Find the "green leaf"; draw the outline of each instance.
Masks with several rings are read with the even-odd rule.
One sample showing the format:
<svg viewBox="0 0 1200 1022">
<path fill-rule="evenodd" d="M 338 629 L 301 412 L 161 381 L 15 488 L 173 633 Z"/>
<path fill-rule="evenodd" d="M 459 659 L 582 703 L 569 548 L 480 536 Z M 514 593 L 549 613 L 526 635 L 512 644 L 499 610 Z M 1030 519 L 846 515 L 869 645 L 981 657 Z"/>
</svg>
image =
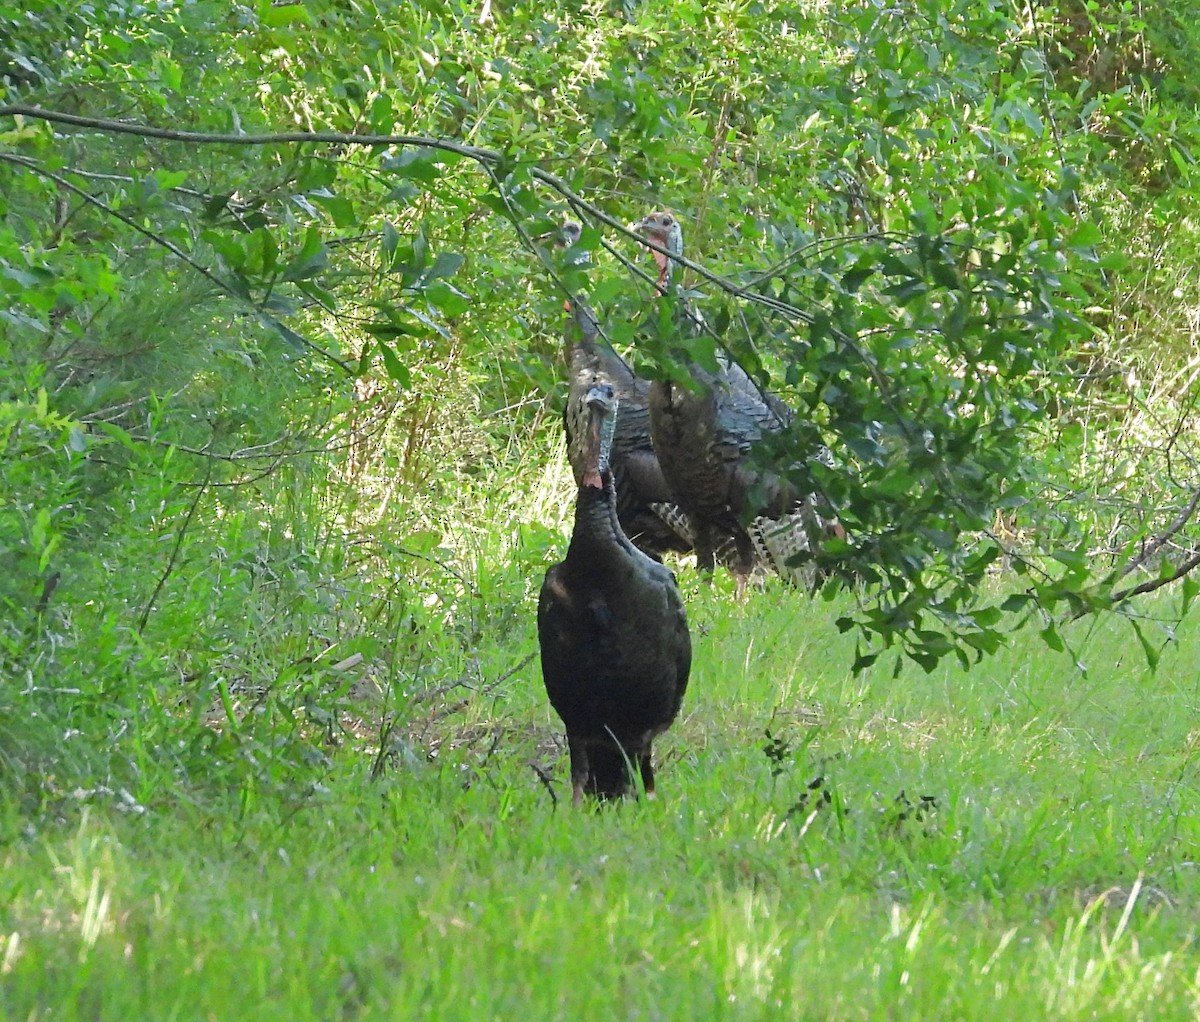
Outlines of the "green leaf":
<svg viewBox="0 0 1200 1022">
<path fill-rule="evenodd" d="M 981 608 L 973 612 L 971 616 L 976 625 L 982 629 L 986 629 L 999 623 L 1003 617 L 1002 609 L 994 606 Z"/>
<path fill-rule="evenodd" d="M 336 309 L 338 302 L 336 297 L 330 292 L 321 287 L 311 279 L 296 281 L 297 290 L 303 294 L 307 295 L 317 303 L 330 310 Z"/>
<path fill-rule="evenodd" d="M 245 266 L 247 259 L 246 249 L 241 241 L 228 234 L 214 230 L 205 230 L 200 237 L 217 252 L 225 266 L 233 270 L 238 270 Z"/>
<path fill-rule="evenodd" d="M 874 664 L 880 655 L 877 651 L 870 653 L 861 653 L 856 656 L 851 666 L 851 673 L 857 675 Z"/>
<path fill-rule="evenodd" d="M 1090 221 L 1086 220 L 1067 238 L 1066 244 L 1073 248 L 1091 248 L 1099 244 L 1102 240 L 1102 236 L 1098 227 Z"/>
<path fill-rule="evenodd" d="M 308 159 L 303 163 L 301 173 L 297 182 L 297 186 L 300 192 L 305 194 L 323 189 L 328 189 L 337 179 L 337 165 L 335 161 L 314 156 Z"/>
<path fill-rule="evenodd" d="M 497 214 L 508 220 L 512 220 L 512 213 L 502 197 L 492 192 L 486 192 L 478 196 L 478 201 L 483 205 L 490 209 Z"/>
<path fill-rule="evenodd" d="M 379 338 L 395 338 L 412 336 L 417 333 L 417 328 L 395 321 L 375 322 L 365 324 L 362 329 L 371 336 Z"/>
<path fill-rule="evenodd" d="M 687 343 L 687 353 L 701 367 L 712 374 L 720 371 L 717 359 L 717 339 L 707 334 L 690 339 Z"/>
<path fill-rule="evenodd" d="M 937 652 L 930 652 L 923 649 L 915 648 L 908 651 L 908 656 L 922 668 L 927 673 L 931 673 L 937 666 L 940 660 L 942 654 Z"/>
<path fill-rule="evenodd" d="M 160 170 L 155 172 L 152 176 L 160 190 L 164 191 L 168 191 L 178 187 L 184 183 L 188 177 L 187 171 L 172 171 Z"/>
<path fill-rule="evenodd" d="M 411 375 L 409 369 L 400 359 L 396 353 L 388 344 L 382 342 L 378 345 L 388 376 L 407 389 L 411 386 Z"/>
<path fill-rule="evenodd" d="M 116 441 L 130 451 L 137 451 L 137 445 L 128 432 L 112 423 L 102 420 L 96 420 L 88 425 L 91 430 L 106 434 L 109 438 Z"/>
<path fill-rule="evenodd" d="M 384 257 L 383 264 L 390 266 L 399 241 L 399 233 L 390 221 L 384 221 L 382 226 L 380 248 Z"/>
<path fill-rule="evenodd" d="M 383 158 L 382 167 L 396 177 L 404 179 L 411 179 L 427 183 L 435 182 L 442 173 L 442 168 L 439 164 L 439 153 L 434 150 L 413 146 L 402 149 L 397 155 Z"/>
<path fill-rule="evenodd" d="M 318 274 L 326 267 L 328 254 L 318 229 L 311 226 L 306 233 L 304 241 L 300 249 L 284 269 L 282 276 L 286 281 L 299 281 Z"/>
<path fill-rule="evenodd" d="M 425 298 L 444 315 L 448 317 L 458 316 L 467 311 L 471 304 L 470 299 L 451 285 L 443 281 L 436 281 L 423 291 Z"/>
<path fill-rule="evenodd" d="M 428 241 L 422 229 L 413 239 L 411 249 L 411 260 L 409 266 L 413 272 L 420 272 L 428 263 Z"/>
<path fill-rule="evenodd" d="M 154 68 L 161 81 L 167 88 L 180 93 L 183 88 L 183 70 L 179 64 L 162 54 L 157 54 L 154 59 Z"/>
<path fill-rule="evenodd" d="M 1186 614 L 1200 589 L 1200 582 L 1191 574 L 1186 574 L 1181 581 L 1181 616 Z"/>
<path fill-rule="evenodd" d="M 876 273 L 876 268 L 871 266 L 857 266 L 842 274 L 842 287 L 848 293 L 852 294 L 857 292 L 866 281 Z"/>
<path fill-rule="evenodd" d="M 311 18 L 303 3 L 277 5 L 271 0 L 260 0 L 258 7 L 258 15 L 261 22 L 266 28 L 278 28 L 285 25 L 302 23 L 308 25 L 312 24 Z"/>
<path fill-rule="evenodd" d="M 916 298 L 926 294 L 929 290 L 929 286 L 923 279 L 913 278 L 893 285 L 885 289 L 883 293 L 901 305 L 907 304 Z"/>
<path fill-rule="evenodd" d="M 1085 550 L 1079 549 L 1073 549 L 1062 548 L 1050 551 L 1050 556 L 1071 570 L 1073 574 L 1082 574 L 1087 572 L 1089 561 Z"/>
<path fill-rule="evenodd" d="M 305 338 L 280 321 L 272 317 L 263 316 L 267 323 L 277 331 L 290 348 L 297 352 L 305 351 L 310 347 Z"/>
<path fill-rule="evenodd" d="M 977 633 L 966 632 L 961 637 L 963 642 L 976 649 L 982 654 L 993 654 L 1005 644 L 1005 638 L 1003 634 L 992 629 L 986 629 Z"/>
<path fill-rule="evenodd" d="M 433 263 L 423 275 L 422 280 L 426 284 L 440 278 L 453 276 L 464 263 L 465 257 L 461 254 L 446 252 L 441 252 L 435 258 Z"/>
<path fill-rule="evenodd" d="M 1151 673 L 1155 672 L 1159 663 L 1160 657 L 1160 651 L 1154 648 L 1145 636 L 1138 622 L 1131 619 L 1130 623 L 1141 646 Z"/>
<path fill-rule="evenodd" d="M 1064 643 L 1053 622 L 1040 630 L 1039 634 L 1045 643 L 1053 650 L 1057 652 L 1062 652 L 1065 647 Z"/>
<path fill-rule="evenodd" d="M 319 189 L 308 193 L 313 201 L 328 211 L 335 226 L 339 228 L 357 226 L 358 221 L 353 202 L 345 197 L 336 195 L 327 189 Z"/>
<path fill-rule="evenodd" d="M 273 275 L 276 269 L 278 256 L 278 246 L 273 235 L 269 230 L 263 229 L 254 233 L 253 237 L 257 251 L 257 257 L 258 271 L 262 276 L 269 277 Z"/>
<path fill-rule="evenodd" d="M 381 135 L 392 134 L 394 130 L 396 118 L 391 96 L 385 93 L 376 97 L 371 105 L 369 116 L 372 133 Z"/>
</svg>

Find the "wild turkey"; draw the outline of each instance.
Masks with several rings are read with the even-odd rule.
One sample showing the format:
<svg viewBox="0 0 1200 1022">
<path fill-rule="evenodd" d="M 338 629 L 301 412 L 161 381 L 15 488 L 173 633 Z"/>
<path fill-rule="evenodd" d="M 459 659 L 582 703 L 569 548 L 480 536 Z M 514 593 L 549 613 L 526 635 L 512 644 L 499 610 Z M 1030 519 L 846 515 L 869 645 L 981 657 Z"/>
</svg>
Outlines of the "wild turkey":
<svg viewBox="0 0 1200 1022">
<path fill-rule="evenodd" d="M 680 514 L 662 513 L 676 504 L 675 496 L 664 476 L 652 445 L 649 406 L 650 381 L 640 378 L 600 335 L 596 316 L 581 297 L 577 296 L 567 303 L 568 315 L 563 339 L 569 377 L 572 381 L 589 373 L 601 374 L 614 386 L 619 402 L 612 448 L 612 471 L 617 497 L 617 512 L 623 532 L 643 551 L 658 560 L 667 551 L 686 553 L 691 550 L 691 540 L 671 523 L 681 520 Z M 568 221 L 562 228 L 563 243 L 568 246 L 578 241 L 581 233 L 578 223 Z M 570 432 L 571 422 L 566 422 L 569 452 L 573 449 Z"/>
<path fill-rule="evenodd" d="M 727 560 L 741 587 L 756 564 L 764 564 L 799 586 L 811 587 L 816 580 L 813 565 L 792 566 L 787 560 L 812 546 L 828 530 L 838 528 L 818 515 L 816 497 L 799 493 L 778 475 L 755 466 L 750 457 L 752 448 L 765 434 L 780 432 L 794 420 L 794 411 L 758 386 L 737 362 L 719 353 L 715 373 L 692 362 L 689 366 L 691 386 L 668 380 L 655 381 L 649 394 L 651 435 L 660 467 L 693 531 L 698 566 L 707 571 L 714 569 L 717 550 L 732 543 L 733 555 Z M 634 228 L 665 252 L 652 250 L 659 266 L 658 291 L 667 294 L 676 256 L 682 256 L 682 230 L 676 217 L 661 210 L 645 216 Z M 703 329 L 703 320 L 684 303 L 680 329 L 693 335 Z"/>
<path fill-rule="evenodd" d="M 636 548 L 621 530 L 610 460 L 619 404 L 618 389 L 600 373 L 573 377 L 568 404 L 572 461 L 580 476 L 573 533 L 565 560 L 549 569 L 541 590 L 538 609 L 538 631 L 544 682 L 551 703 L 565 725 L 570 756 L 573 799 L 577 805 L 585 794 L 611 800 L 629 793 L 634 766 L 649 797 L 656 790 L 650 749 L 653 738 L 668 727 L 679 713 L 690 670 L 691 644 L 684 609 L 673 575 L 668 569 Z"/>
</svg>

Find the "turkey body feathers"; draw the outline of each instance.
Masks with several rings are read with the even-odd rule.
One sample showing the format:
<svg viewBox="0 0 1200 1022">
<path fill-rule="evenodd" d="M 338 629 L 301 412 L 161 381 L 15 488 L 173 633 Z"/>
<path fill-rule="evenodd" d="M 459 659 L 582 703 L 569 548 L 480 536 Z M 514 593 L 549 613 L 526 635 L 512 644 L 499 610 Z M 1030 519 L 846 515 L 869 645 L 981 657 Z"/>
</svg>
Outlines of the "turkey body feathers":
<svg viewBox="0 0 1200 1022">
<path fill-rule="evenodd" d="M 551 702 L 567 730 L 574 793 L 615 799 L 629 792 L 629 765 L 638 768 L 647 793 L 655 791 L 650 744 L 677 716 L 686 690 L 691 658 L 691 643 L 683 606 L 671 571 L 641 552 L 622 534 L 616 519 L 615 495 L 609 483 L 604 490 L 581 488 L 577 502 L 575 526 L 566 559 L 548 571 L 538 602 L 538 631 L 544 682 Z"/>
<path fill-rule="evenodd" d="M 744 445 L 737 437 L 718 429 L 716 393 L 709 387 L 697 393 L 669 381 L 660 381 L 655 384 L 651 397 L 651 420 L 655 445 L 663 473 L 677 494 L 680 508 L 691 522 L 698 567 L 711 572 L 715 565 L 715 550 L 730 536 L 735 541 L 737 567 L 748 572 L 751 551 L 748 538 L 738 518 L 743 496 L 735 484 Z"/>
<path fill-rule="evenodd" d="M 818 516 L 799 513 L 813 502 L 775 472 L 758 466 L 752 458 L 752 448 L 763 436 L 783 430 L 793 416 L 785 404 L 758 391 L 747 376 L 743 386 L 736 377 L 745 373 L 735 365 L 716 376 L 692 365 L 694 389 L 669 381 L 656 381 L 650 395 L 651 429 L 661 469 L 692 529 L 698 564 L 703 570 L 713 570 L 716 552 L 725 549 L 723 559 L 740 579 L 748 575 L 756 563 L 764 564 L 798 584 L 809 584 L 805 573 L 796 574 L 787 563 L 789 556 L 812 548 L 812 538 L 818 534 Z"/>
<path fill-rule="evenodd" d="M 780 472 L 765 470 L 752 459 L 752 447 L 766 435 L 779 433 L 795 421 L 795 412 L 777 397 L 760 387 L 733 358 L 718 352 L 715 368 L 706 368 L 689 360 L 687 383 L 669 380 L 654 381 L 649 394 L 651 435 L 662 473 L 689 528 L 700 569 L 712 571 L 719 551 L 742 586 L 756 563 L 764 563 L 794 582 L 802 578 L 787 562 L 792 555 L 813 548 L 807 522 L 816 516 L 799 514 L 812 500 L 789 485 Z M 660 268 L 659 295 L 668 295 L 675 257 L 683 254 L 682 230 L 677 218 L 665 211 L 650 213 L 633 227 L 667 252 L 654 254 Z M 676 328 L 681 339 L 696 338 L 705 330 L 703 318 L 682 297 L 676 311 Z"/>
</svg>

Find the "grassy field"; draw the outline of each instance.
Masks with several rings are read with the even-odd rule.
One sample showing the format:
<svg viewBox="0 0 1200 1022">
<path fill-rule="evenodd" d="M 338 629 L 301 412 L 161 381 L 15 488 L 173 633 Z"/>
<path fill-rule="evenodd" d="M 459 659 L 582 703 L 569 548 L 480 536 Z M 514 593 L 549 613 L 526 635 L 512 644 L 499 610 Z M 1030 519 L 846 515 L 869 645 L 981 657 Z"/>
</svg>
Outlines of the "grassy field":
<svg viewBox="0 0 1200 1022">
<path fill-rule="evenodd" d="M 32 823 L 8 807 L 1 891 L 0 1016 L 7 1019 L 778 1019 L 1193 1019 L 1200 1010 L 1196 743 L 1200 681 L 1193 624 L 1150 676 L 1135 640 L 1117 624 L 1069 631 L 1087 674 L 1028 634 L 972 671 L 877 667 L 858 679 L 848 673 L 853 644 L 835 631 L 830 605 L 771 590 L 744 603 L 688 583 L 697 656 L 684 716 L 658 744 L 660 799 L 591 812 L 571 810 L 558 722 L 546 704 L 535 659 L 487 691 L 414 706 L 409 755 L 372 780 L 370 747 L 346 741 L 317 785 L 243 786 L 226 796 L 163 791 L 139 813 L 108 797 L 65 799 L 56 816 Z M 512 664 L 534 649 L 531 622 L 489 657 Z"/>
</svg>

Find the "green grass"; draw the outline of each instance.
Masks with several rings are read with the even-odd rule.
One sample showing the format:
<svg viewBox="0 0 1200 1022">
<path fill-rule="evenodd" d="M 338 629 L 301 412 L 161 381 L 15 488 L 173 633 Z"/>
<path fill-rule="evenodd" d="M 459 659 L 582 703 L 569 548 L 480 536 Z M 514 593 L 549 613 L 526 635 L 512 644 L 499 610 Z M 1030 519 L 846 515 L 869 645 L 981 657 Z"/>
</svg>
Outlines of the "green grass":
<svg viewBox="0 0 1200 1022">
<path fill-rule="evenodd" d="M 851 677 L 852 640 L 837 634 L 829 605 L 770 590 L 740 605 L 687 581 L 697 656 L 684 716 L 658 743 L 660 799 L 589 812 L 570 808 L 556 720 L 544 700 L 536 661 L 476 695 L 447 693 L 445 705 L 415 704 L 411 741 L 435 739 L 435 759 L 398 758 L 381 780 L 370 780 L 371 750 L 348 741 L 319 781 L 255 786 L 252 774 L 226 797 L 162 788 L 142 813 L 119 810 L 117 798 L 67 798 L 36 822 L 7 811 L 0 888 L 0 1016 L 7 1019 L 821 1019 L 1192 1019 L 1198 1009 L 1196 749 L 1200 684 L 1191 625 L 1150 677 L 1130 633 L 1116 625 L 1071 633 L 1087 676 L 1028 634 L 970 672 L 877 669 Z M 529 620 L 499 648 L 481 652 L 484 676 L 494 679 L 534 647 Z M 530 764 L 554 770 L 558 807 Z"/>
</svg>

